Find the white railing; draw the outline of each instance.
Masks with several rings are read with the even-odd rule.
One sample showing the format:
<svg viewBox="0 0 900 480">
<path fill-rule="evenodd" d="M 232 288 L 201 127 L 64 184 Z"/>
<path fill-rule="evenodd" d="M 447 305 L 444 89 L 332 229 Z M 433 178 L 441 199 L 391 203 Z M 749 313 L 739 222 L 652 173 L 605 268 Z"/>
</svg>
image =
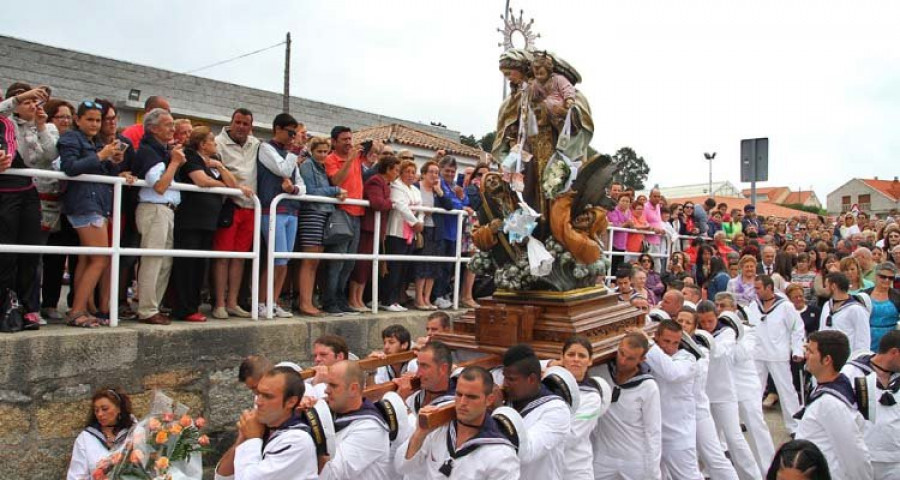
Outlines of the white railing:
<svg viewBox="0 0 900 480">
<path fill-rule="evenodd" d="M 463 210 L 447 210 L 436 208 L 417 206 L 409 207 L 413 211 L 434 213 L 457 216 L 457 228 L 455 252 L 454 256 L 395 255 L 379 253 L 380 242 L 381 218 L 382 211 L 374 211 L 373 251 L 371 254 L 356 253 L 274 252 L 274 244 L 277 206 L 283 200 L 298 200 L 306 202 L 351 205 L 370 207 L 369 201 L 352 199 L 339 200 L 329 197 L 306 195 L 295 195 L 283 193 L 273 198 L 269 208 L 266 281 L 266 318 L 273 318 L 274 302 L 274 264 L 275 258 L 334 260 L 360 260 L 372 262 L 371 290 L 372 294 L 372 313 L 378 313 L 379 301 L 379 265 L 381 261 L 409 261 L 454 263 L 453 309 L 458 309 L 461 263 L 468 263 L 470 259 L 461 255 L 463 223 L 469 213 Z"/>
<path fill-rule="evenodd" d="M 656 233 L 650 230 L 643 230 L 621 227 L 617 227 L 610 225 L 607 229 L 608 237 L 607 250 L 604 254 L 609 257 L 619 256 L 623 257 L 632 256 L 637 256 L 645 254 L 662 261 L 666 260 L 671 253 L 671 243 L 667 233 Z M 613 238 L 615 232 L 630 234 L 640 234 L 646 236 L 656 236 L 661 238 L 661 244 L 665 243 L 665 248 L 661 248 L 659 253 L 643 252 L 615 251 L 613 248 Z M 612 271 L 612 263 L 610 260 L 607 264 L 606 280 L 616 278 Z"/>
<path fill-rule="evenodd" d="M 163 256 L 193 258 L 239 258 L 252 260 L 251 301 L 254 306 L 258 304 L 259 264 L 260 241 L 258 234 L 254 235 L 252 252 L 236 252 L 166 249 L 121 248 L 120 237 L 122 187 L 126 182 L 123 177 L 85 174 L 71 177 L 62 172 L 34 169 L 8 169 L 1 174 L 46 178 L 59 180 L 111 184 L 113 188 L 113 209 L 111 222 L 112 238 L 110 247 L 68 247 L 0 244 L 0 250 L 6 253 L 55 254 L 107 255 L 111 257 L 110 267 L 110 326 L 118 326 L 119 265 L 121 256 Z M 240 189 L 219 187 L 203 188 L 188 184 L 172 182 L 170 188 L 181 191 L 208 193 L 231 196 L 244 196 Z M 254 195 L 254 232 L 260 232 L 261 208 L 259 200 Z M 144 180 L 138 180 L 128 186 L 150 187 Z M 258 319 L 257 309 L 251 308 L 252 319 Z"/>
</svg>

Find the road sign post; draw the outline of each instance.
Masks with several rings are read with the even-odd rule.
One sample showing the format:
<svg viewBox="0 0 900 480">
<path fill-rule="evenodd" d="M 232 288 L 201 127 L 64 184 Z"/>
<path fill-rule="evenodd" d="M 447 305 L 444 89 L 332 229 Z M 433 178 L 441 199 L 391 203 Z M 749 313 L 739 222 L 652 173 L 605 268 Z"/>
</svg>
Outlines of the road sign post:
<svg viewBox="0 0 900 480">
<path fill-rule="evenodd" d="M 741 182 L 751 182 L 751 204 L 756 205 L 756 181 L 768 181 L 768 138 L 757 138 L 755 139 L 746 139 L 741 141 Z"/>
</svg>

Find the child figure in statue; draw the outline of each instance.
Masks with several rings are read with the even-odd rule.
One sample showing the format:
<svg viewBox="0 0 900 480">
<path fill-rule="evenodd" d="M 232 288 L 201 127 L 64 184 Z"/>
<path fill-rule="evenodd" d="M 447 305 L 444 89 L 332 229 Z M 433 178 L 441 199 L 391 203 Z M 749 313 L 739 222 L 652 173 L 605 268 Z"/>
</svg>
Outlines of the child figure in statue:
<svg viewBox="0 0 900 480">
<path fill-rule="evenodd" d="M 534 78 L 531 83 L 536 100 L 543 102 L 550 114 L 555 127 L 560 127 L 567 111 L 575 104 L 576 89 L 565 76 L 554 72 L 554 59 L 549 55 L 539 52 L 534 54 L 534 59 L 532 63 L 532 73 Z"/>
</svg>

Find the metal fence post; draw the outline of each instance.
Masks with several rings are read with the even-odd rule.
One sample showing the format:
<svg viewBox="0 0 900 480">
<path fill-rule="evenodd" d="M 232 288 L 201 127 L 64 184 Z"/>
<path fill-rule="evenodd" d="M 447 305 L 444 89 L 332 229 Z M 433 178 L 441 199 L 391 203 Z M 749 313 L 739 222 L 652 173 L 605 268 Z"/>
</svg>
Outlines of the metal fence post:
<svg viewBox="0 0 900 480">
<path fill-rule="evenodd" d="M 379 306 L 379 298 L 380 248 L 381 224 L 381 217 L 382 213 L 379 211 L 375 211 L 374 220 L 373 245 L 373 250 L 371 292 L 372 312 L 377 315 Z"/>
<path fill-rule="evenodd" d="M 113 200 L 114 198 L 112 217 L 112 240 L 111 245 L 112 251 L 110 265 L 110 286 L 109 315 L 110 327 L 118 327 L 118 304 L 119 280 L 121 229 L 121 209 L 124 179 L 119 177 L 117 182 L 113 184 Z"/>
</svg>

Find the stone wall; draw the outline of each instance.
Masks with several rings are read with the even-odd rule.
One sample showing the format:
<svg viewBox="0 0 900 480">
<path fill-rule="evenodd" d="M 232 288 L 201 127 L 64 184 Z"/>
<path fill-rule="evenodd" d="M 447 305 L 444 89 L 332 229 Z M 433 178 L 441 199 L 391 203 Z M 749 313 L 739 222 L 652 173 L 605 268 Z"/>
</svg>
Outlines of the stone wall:
<svg viewBox="0 0 900 480">
<path fill-rule="evenodd" d="M 414 338 L 423 334 L 426 313 L 417 312 L 405 314 L 385 314 L 323 319 L 248 321 L 211 321 L 205 324 L 176 323 L 166 327 L 150 326 L 127 322 L 120 327 L 91 330 L 53 326 L 37 332 L 21 333 L 0 337 L 0 479 L 58 479 L 64 477 L 74 439 L 85 425 L 93 390 L 106 386 L 119 386 L 132 395 L 138 418 L 146 414 L 152 391 L 158 388 L 190 407 L 193 414 L 203 414 L 209 421 L 206 429 L 218 454 L 204 456 L 208 475 L 217 458 L 233 441 L 235 423 L 241 411 L 251 406 L 251 393 L 237 381 L 237 367 L 243 357 L 250 354 L 263 354 L 275 361 L 290 360 L 308 366 L 313 339 L 327 332 L 346 338 L 352 352 L 362 355 L 381 347 L 380 331 L 389 324 L 399 323 L 410 329 Z"/>
</svg>

